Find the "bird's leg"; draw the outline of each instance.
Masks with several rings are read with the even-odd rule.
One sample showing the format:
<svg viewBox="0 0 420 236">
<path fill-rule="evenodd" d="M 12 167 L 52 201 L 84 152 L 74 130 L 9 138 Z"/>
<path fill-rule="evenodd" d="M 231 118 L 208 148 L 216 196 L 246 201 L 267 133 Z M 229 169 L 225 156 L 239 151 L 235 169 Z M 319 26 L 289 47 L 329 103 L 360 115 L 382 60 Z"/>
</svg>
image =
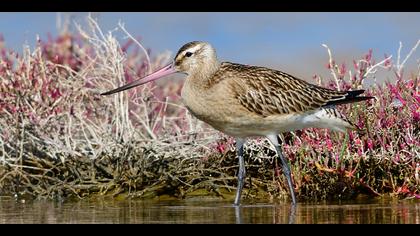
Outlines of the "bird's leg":
<svg viewBox="0 0 420 236">
<path fill-rule="evenodd" d="M 291 174 L 290 170 L 289 165 L 283 154 L 277 138 L 277 135 L 268 135 L 267 137 L 271 143 L 275 146 L 277 153 L 280 159 L 282 164 L 282 168 L 287 180 L 290 191 L 290 192 L 292 199 L 292 203 L 295 204 L 296 204 L 296 200 L 295 196 L 294 189 L 292 181 Z"/>
<path fill-rule="evenodd" d="M 243 155 L 243 147 L 245 140 L 246 139 L 237 138 L 236 141 L 236 145 L 237 153 L 239 161 L 238 180 L 238 184 L 234 205 L 239 205 L 241 197 L 241 195 L 244 183 L 246 173 Z"/>
</svg>

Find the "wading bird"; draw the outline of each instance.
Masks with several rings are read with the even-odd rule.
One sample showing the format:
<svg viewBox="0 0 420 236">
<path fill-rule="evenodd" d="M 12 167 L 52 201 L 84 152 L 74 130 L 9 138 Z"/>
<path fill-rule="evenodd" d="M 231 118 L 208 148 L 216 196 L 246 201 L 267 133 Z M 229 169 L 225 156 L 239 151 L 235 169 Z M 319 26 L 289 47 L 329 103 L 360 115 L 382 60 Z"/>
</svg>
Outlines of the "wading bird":
<svg viewBox="0 0 420 236">
<path fill-rule="evenodd" d="M 143 78 L 101 94 L 107 95 L 123 91 L 158 79 L 177 72 L 181 72 L 187 74 L 181 93 L 184 104 L 193 115 L 225 134 L 235 137 L 237 154 L 239 160 L 238 183 L 234 204 L 239 206 L 246 171 L 243 156 L 243 146 L 247 137 L 265 136 L 275 148 L 282 164 L 282 169 L 287 181 L 293 204 L 297 204 L 288 162 L 283 155 L 277 137 L 280 133 L 312 127 L 323 128 L 344 132 L 348 129 L 358 129 L 335 109 L 336 105 L 362 101 L 374 97 L 359 96 L 365 90 L 345 91 L 336 91 L 311 84 L 286 73 L 268 68 L 218 61 L 215 50 L 210 44 L 205 42 L 193 41 L 182 46 L 177 53 L 172 63 Z"/>
</svg>

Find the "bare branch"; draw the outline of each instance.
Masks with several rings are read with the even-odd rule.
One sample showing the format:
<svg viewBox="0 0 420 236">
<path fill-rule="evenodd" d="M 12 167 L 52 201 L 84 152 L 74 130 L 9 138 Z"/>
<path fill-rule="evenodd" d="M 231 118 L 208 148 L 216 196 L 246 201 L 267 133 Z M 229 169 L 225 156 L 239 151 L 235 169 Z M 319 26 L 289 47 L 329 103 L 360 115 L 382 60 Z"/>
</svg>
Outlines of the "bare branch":
<svg viewBox="0 0 420 236">
<path fill-rule="evenodd" d="M 120 22 L 118 24 L 121 30 L 134 42 L 140 47 L 145 55 L 147 63 L 148 71 L 149 74 L 153 73 L 152 72 L 151 64 L 149 56 L 146 49 L 138 42 L 138 40 L 133 37 L 125 28 L 124 24 Z"/>
<path fill-rule="evenodd" d="M 329 56 L 329 63 L 330 71 L 333 76 L 336 83 L 337 89 L 339 92 L 340 90 L 340 84 L 336 73 L 334 69 L 334 66 L 333 59 L 331 51 L 327 45 L 326 44 L 322 44 L 322 46 L 326 48 Z"/>
</svg>

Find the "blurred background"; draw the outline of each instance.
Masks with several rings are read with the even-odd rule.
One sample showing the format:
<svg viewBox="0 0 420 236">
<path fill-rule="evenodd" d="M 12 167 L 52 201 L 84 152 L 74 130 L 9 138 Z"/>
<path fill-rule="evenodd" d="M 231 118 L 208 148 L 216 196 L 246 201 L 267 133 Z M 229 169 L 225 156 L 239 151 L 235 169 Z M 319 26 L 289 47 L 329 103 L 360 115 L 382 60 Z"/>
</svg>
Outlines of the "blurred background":
<svg viewBox="0 0 420 236">
<path fill-rule="evenodd" d="M 351 66 L 353 59 L 358 59 L 372 48 L 374 57 L 378 61 L 384 59 L 384 55 L 393 55 L 393 60 L 397 60 L 397 54 L 400 40 L 403 44 L 402 53 L 403 59 L 420 37 L 420 13 L 310 13 L 294 13 L 290 12 L 282 13 L 166 13 L 118 13 L 92 13 L 104 31 L 112 30 L 117 27 L 119 21 L 124 23 L 127 30 L 134 36 L 138 37 L 143 45 L 151 50 L 152 57 L 167 50 L 171 51 L 173 56 L 182 45 L 190 41 L 198 40 L 210 42 L 216 49 L 220 60 L 265 66 L 282 70 L 308 80 L 315 74 L 323 76 L 329 76 L 329 72 L 326 67 L 328 56 L 326 49 L 320 44 L 327 44 L 332 51 L 337 63 L 345 62 Z M 0 32 L 3 36 L 7 47 L 21 52 L 24 42 L 34 47 L 37 33 L 41 39 L 46 40 L 48 33 L 54 36 L 58 34 L 60 28 L 67 22 L 77 22 L 82 25 L 86 24 L 86 17 L 89 13 L 32 13 L 0 13 Z M 406 71 L 417 71 L 416 62 L 420 57 L 420 50 L 417 50 L 408 63 Z M 74 23 L 69 24 L 70 30 L 75 30 Z M 124 41 L 123 33 L 120 41 Z"/>
</svg>

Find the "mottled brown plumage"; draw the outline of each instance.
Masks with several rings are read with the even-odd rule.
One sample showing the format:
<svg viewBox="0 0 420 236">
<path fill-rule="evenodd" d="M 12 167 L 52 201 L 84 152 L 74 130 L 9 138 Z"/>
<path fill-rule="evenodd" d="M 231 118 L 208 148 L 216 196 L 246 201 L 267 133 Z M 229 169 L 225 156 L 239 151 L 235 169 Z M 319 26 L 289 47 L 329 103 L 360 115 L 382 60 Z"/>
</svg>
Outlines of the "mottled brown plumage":
<svg viewBox="0 0 420 236">
<path fill-rule="evenodd" d="M 208 87 L 214 86 L 224 80 L 238 80 L 232 83 L 236 84 L 233 90 L 238 101 L 251 112 L 264 116 L 287 114 L 296 113 L 301 113 L 320 108 L 327 104 L 335 101 L 344 100 L 349 92 L 337 91 L 328 89 L 314 85 L 283 72 L 263 67 L 243 65 L 227 62 L 222 62 L 220 68 L 208 82 Z"/>
<path fill-rule="evenodd" d="M 296 203 L 290 170 L 287 161 L 283 156 L 277 138 L 277 134 L 288 131 L 292 131 L 310 127 L 325 128 L 343 132 L 347 129 L 357 128 L 335 109 L 335 105 L 361 101 L 372 98 L 359 96 L 364 90 L 348 91 L 337 91 L 314 85 L 283 72 L 263 67 L 244 65 L 227 62 L 220 63 L 217 59 L 216 52 L 210 44 L 203 42 L 193 41 L 182 46 L 175 57 L 173 63 L 144 78 L 102 94 L 106 95 L 122 91 L 157 79 L 176 72 L 181 72 L 187 75 L 181 94 L 184 103 L 191 113 L 201 120 L 209 124 L 216 129 L 235 137 L 239 160 L 238 187 L 235 199 L 235 205 L 239 204 L 245 176 L 245 166 L 243 156 L 243 145 L 247 137 L 260 136 L 266 136 L 275 147 L 281 161 L 291 194 L 293 203 Z"/>
</svg>

